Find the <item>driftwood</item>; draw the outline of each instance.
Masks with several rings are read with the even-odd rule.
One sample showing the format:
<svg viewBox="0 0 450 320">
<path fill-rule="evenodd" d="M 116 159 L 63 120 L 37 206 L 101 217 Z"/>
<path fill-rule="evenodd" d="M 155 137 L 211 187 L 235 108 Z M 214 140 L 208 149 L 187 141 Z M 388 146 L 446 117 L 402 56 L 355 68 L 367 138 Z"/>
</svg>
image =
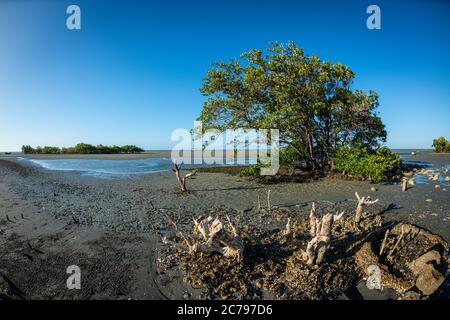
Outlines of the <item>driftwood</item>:
<svg viewBox="0 0 450 320">
<path fill-rule="evenodd" d="M 173 163 L 173 167 L 172 169 L 176 176 L 177 180 L 182 192 L 184 192 L 188 191 L 186 185 L 187 178 L 188 179 L 192 177 L 195 176 L 198 171 L 198 169 L 194 170 L 187 174 L 183 177 L 181 177 L 180 172 L 181 166 L 179 166 L 175 163 Z"/>
<path fill-rule="evenodd" d="M 390 229 L 386 230 L 383 240 L 382 244 L 381 245 L 379 254 L 380 258 L 382 256 L 386 245 L 390 230 L 388 230 Z"/>
<path fill-rule="evenodd" d="M 408 180 L 405 178 L 403 178 L 402 183 L 402 192 L 406 192 L 408 188 Z"/>
<path fill-rule="evenodd" d="M 290 238 L 294 235 L 293 234 L 291 226 L 291 219 L 289 218 L 288 217 L 287 222 L 285 228 L 285 230 L 283 230 L 282 235 L 288 238 Z"/>
<path fill-rule="evenodd" d="M 218 217 L 214 218 L 210 216 L 205 218 L 194 219 L 194 233 L 198 233 L 200 235 L 200 239 L 191 236 L 187 236 L 180 232 L 176 224 L 169 220 L 174 226 L 178 236 L 184 240 L 182 244 L 172 242 L 166 238 L 162 239 L 163 243 L 173 245 L 179 249 L 185 250 L 190 254 L 205 253 L 209 254 L 215 252 L 219 253 L 225 257 L 233 259 L 233 260 L 242 261 L 244 252 L 244 244 L 238 230 L 231 222 L 228 216 L 227 217 L 228 223 L 231 231 L 228 231 Z"/>
<path fill-rule="evenodd" d="M 259 195 L 257 195 L 257 205 L 256 210 L 258 213 L 261 209 L 261 206 L 260 199 Z"/>
<path fill-rule="evenodd" d="M 328 249 L 329 249 L 331 240 L 332 230 L 333 223 L 343 217 L 344 211 L 338 214 L 333 215 L 329 213 L 323 216 L 322 219 L 318 218 L 315 214 L 315 205 L 313 202 L 312 207 L 310 214 L 310 231 L 312 239 L 308 242 L 306 252 L 303 252 L 303 258 L 307 263 L 309 265 L 319 265 L 323 260 Z"/>
<path fill-rule="evenodd" d="M 358 200 L 358 204 L 356 209 L 354 221 L 358 225 L 361 220 L 363 212 L 363 208 L 364 206 L 373 204 L 377 202 L 378 202 L 379 199 L 373 200 L 371 200 L 370 196 L 364 197 L 360 197 L 357 192 L 355 192 L 355 196 L 356 196 Z"/>
<path fill-rule="evenodd" d="M 261 204 L 261 200 L 259 195 L 257 195 L 256 211 L 259 212 L 264 211 L 265 213 L 269 212 L 270 213 L 273 208 L 272 206 L 271 197 L 271 191 L 269 188 L 267 191 L 267 195 L 266 199 L 267 203 L 267 207 L 263 208 L 262 208 Z"/>
</svg>

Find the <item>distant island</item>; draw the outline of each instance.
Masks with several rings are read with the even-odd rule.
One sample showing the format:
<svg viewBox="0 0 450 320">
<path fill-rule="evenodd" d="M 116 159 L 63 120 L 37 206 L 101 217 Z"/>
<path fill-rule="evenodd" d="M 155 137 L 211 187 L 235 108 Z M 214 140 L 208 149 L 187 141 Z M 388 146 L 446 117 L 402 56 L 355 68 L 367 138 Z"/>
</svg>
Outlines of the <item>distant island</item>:
<svg viewBox="0 0 450 320">
<path fill-rule="evenodd" d="M 38 146 L 34 148 L 29 145 L 22 145 L 22 153 L 25 154 L 130 154 L 141 153 L 145 150 L 134 145 L 115 146 L 117 145 L 109 146 L 99 145 L 95 146 L 90 144 L 80 143 L 73 147 L 63 148 L 56 147 L 50 146 L 46 146 L 42 147 Z"/>
</svg>

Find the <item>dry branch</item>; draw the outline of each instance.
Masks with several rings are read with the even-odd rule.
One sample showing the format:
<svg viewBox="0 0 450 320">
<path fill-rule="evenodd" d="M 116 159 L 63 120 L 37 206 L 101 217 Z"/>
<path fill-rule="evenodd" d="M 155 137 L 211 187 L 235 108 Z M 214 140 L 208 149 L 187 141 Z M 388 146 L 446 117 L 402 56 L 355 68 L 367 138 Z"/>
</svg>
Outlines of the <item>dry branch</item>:
<svg viewBox="0 0 450 320">
<path fill-rule="evenodd" d="M 196 174 L 198 171 L 198 169 L 192 171 L 187 174 L 183 177 L 180 174 L 180 172 L 181 166 L 179 166 L 175 163 L 173 163 L 173 167 L 172 169 L 176 176 L 177 180 L 182 192 L 184 192 L 188 191 L 186 185 L 186 183 L 187 179 L 191 178 L 196 175 Z"/>
<path fill-rule="evenodd" d="M 286 226 L 284 231 L 283 229 L 283 236 L 288 237 L 288 238 L 292 236 L 291 220 L 289 217 L 287 220 Z"/>
<path fill-rule="evenodd" d="M 380 258 L 382 256 L 386 245 L 390 230 L 388 230 L 390 229 L 386 230 L 383 241 L 381 245 L 379 254 Z"/>
<path fill-rule="evenodd" d="M 406 192 L 408 188 L 408 180 L 405 178 L 403 178 L 402 185 L 402 192 Z"/>
<path fill-rule="evenodd" d="M 373 204 L 377 202 L 378 202 L 379 199 L 373 200 L 372 201 L 370 196 L 364 197 L 360 197 L 357 192 L 355 192 L 355 196 L 356 196 L 358 200 L 358 204 L 356 209 L 354 222 L 358 225 L 361 220 L 363 212 L 363 208 L 364 206 Z"/>
</svg>

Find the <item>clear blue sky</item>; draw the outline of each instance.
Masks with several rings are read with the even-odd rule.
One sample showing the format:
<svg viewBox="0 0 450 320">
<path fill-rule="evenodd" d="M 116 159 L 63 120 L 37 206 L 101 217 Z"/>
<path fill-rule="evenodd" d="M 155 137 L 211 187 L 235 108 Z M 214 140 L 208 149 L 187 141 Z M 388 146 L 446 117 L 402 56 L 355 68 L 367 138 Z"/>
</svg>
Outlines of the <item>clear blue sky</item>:
<svg viewBox="0 0 450 320">
<path fill-rule="evenodd" d="M 177 128 L 192 128 L 194 119 L 199 115 L 204 100 L 199 91 L 205 72 L 214 60 L 228 60 L 251 48 L 266 48 L 270 41 L 294 41 L 309 53 L 316 53 L 323 59 L 343 63 L 356 72 L 355 88 L 376 90 L 379 94 L 381 105 L 379 110 L 388 132 L 388 147 L 429 148 L 433 138 L 443 135 L 450 139 L 450 2 L 442 0 L 414 1 L 229 1 L 122 1 L 0 0 L 0 150 L 19 150 L 22 144 L 68 146 L 81 141 L 94 144 L 136 144 L 148 149 L 171 149 L 170 133 Z M 66 30 L 66 7 L 76 3 L 81 7 L 82 31 Z M 366 29 L 366 9 L 372 3 L 381 7 L 382 30 Z"/>
</svg>

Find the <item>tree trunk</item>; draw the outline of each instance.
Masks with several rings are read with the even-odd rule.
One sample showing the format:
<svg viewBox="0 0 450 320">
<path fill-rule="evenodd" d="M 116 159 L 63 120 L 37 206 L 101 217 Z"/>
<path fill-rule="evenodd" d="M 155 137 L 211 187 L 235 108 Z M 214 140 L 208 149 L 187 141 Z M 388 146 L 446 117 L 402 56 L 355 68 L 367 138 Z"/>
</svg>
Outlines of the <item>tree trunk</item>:
<svg viewBox="0 0 450 320">
<path fill-rule="evenodd" d="M 185 177 L 182 177 L 180 174 L 180 167 L 175 163 L 173 163 L 173 167 L 172 169 L 175 174 L 179 185 L 182 192 L 184 192 L 188 191 L 186 185 L 186 180 L 196 174 L 198 170 L 197 169 L 185 175 Z"/>
</svg>

